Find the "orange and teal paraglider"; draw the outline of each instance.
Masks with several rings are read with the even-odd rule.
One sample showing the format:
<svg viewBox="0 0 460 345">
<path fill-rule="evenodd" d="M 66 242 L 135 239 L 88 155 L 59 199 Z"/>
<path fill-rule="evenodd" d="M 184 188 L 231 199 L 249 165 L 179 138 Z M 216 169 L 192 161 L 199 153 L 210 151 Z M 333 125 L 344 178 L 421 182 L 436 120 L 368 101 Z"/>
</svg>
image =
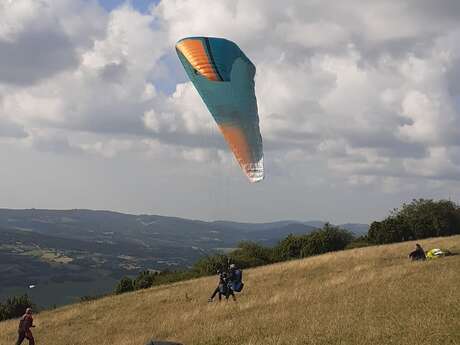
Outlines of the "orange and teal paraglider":
<svg viewBox="0 0 460 345">
<path fill-rule="evenodd" d="M 221 38 L 191 37 L 180 40 L 176 45 L 177 54 L 188 75 L 216 122 L 239 164 L 251 182 L 256 182 L 264 179 L 263 154 L 263 148 L 259 125 L 259 121 L 254 79 L 256 69 L 254 65 L 234 42 Z"/>
</svg>

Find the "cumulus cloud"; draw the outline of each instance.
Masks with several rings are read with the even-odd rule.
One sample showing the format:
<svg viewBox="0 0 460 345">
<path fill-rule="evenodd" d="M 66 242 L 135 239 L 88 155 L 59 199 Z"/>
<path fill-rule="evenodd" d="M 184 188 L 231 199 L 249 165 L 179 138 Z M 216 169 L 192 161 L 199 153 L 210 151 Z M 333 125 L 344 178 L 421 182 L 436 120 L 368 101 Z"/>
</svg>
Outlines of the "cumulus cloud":
<svg viewBox="0 0 460 345">
<path fill-rule="evenodd" d="M 34 148 L 39 151 L 46 152 L 50 152 L 58 154 L 70 155 L 82 153 L 80 149 L 72 144 L 66 134 L 59 131 L 35 129 L 31 131 L 30 135 L 27 139 L 26 144 Z"/>
<path fill-rule="evenodd" d="M 283 2 L 232 0 L 219 1 L 185 0 L 160 1 L 149 13 L 141 13 L 127 4 L 107 13 L 93 1 L 71 0 L 16 0 L 0 4 L 0 50 L 7 53 L 0 55 L 0 136 L 23 138 L 30 134 L 30 144 L 41 150 L 52 150 L 57 146 L 72 148 L 80 152 L 112 157 L 121 152 L 153 152 L 155 146 L 174 154 L 179 159 L 222 162 L 226 146 L 202 101 L 190 83 L 186 81 L 174 53 L 174 44 L 180 38 L 193 35 L 222 36 L 236 41 L 257 66 L 256 86 L 262 130 L 268 162 L 271 156 L 278 177 L 283 175 L 282 166 L 298 166 L 300 171 L 308 160 L 319 162 L 330 174 L 347 175 L 350 184 L 382 184 L 380 178 L 385 178 L 387 190 L 395 190 L 395 185 L 404 178 L 456 179 L 460 166 L 458 151 L 460 91 L 459 1 L 396 1 L 348 2 L 339 4 L 326 1 L 287 0 Z"/>
<path fill-rule="evenodd" d="M 83 30 L 84 37 L 91 43 L 85 45 L 83 38 L 68 34 L 63 28 L 52 26 L 57 34 L 65 36 L 71 46 L 69 50 L 77 54 L 76 58 L 62 59 L 70 63 L 60 66 L 50 60 L 50 66 L 56 70 L 47 72 L 41 65 L 26 63 L 38 74 L 43 73 L 48 77 L 38 83 L 33 73 L 25 73 L 30 79 L 26 85 L 10 86 L 6 91 L 2 101 L 4 114 L 13 114 L 25 124 L 32 126 L 58 128 L 74 131 L 84 131 L 102 133 L 126 133 L 141 134 L 146 132 L 142 120 L 143 113 L 155 99 L 155 89 L 149 78 L 164 50 L 160 32 L 151 29 L 152 17 L 140 14 L 127 5 L 107 15 L 91 3 L 79 2 L 83 13 L 87 13 L 88 19 L 96 17 L 97 21 L 107 23 L 102 31 L 99 26 Z M 80 30 L 80 24 L 65 6 L 55 6 L 55 2 L 40 2 L 50 13 L 50 22 L 62 21 L 75 30 Z M 49 50 L 55 52 L 56 48 L 43 47 L 39 46 L 38 52 L 46 55 Z M 43 33 L 43 37 L 36 40 L 36 44 L 41 44 L 50 38 L 49 33 Z M 29 2 L 30 9 L 37 18 L 41 15 L 39 10 L 33 10 L 34 1 Z M 23 31 L 39 35 L 32 26 L 27 26 Z M 0 82 L 7 84 L 11 81 L 7 76 L 0 76 Z M 18 38 L 9 43 L 14 45 L 21 44 Z M 28 55 L 33 60 L 36 55 L 32 51 Z M 6 63 L 2 65 L 5 69 L 9 68 Z"/>
<path fill-rule="evenodd" d="M 97 17 L 97 7 L 89 5 L 84 6 L 78 2 L 64 0 L 58 3 L 52 1 L 42 0 L 33 1 L 29 0 L 16 0 L 18 1 L 1 2 L 0 7 L 0 17 L 3 21 L 0 25 L 0 49 L 2 53 L 0 57 L 0 81 L 3 83 L 18 84 L 26 86 L 52 76 L 67 69 L 74 68 L 78 65 L 78 50 L 91 44 L 92 40 L 101 32 L 101 21 L 91 21 Z M 85 20 L 80 16 L 84 15 Z"/>
<path fill-rule="evenodd" d="M 28 135 L 22 126 L 14 122 L 7 118 L 1 118 L 0 116 L 0 137 L 17 138 L 23 138 L 28 136 Z"/>
<path fill-rule="evenodd" d="M 207 2 L 190 1 L 163 1 L 155 8 L 155 13 L 161 20 L 171 42 L 188 35 L 210 35 L 223 36 L 238 41 L 258 67 L 257 88 L 262 129 L 267 148 L 293 151 L 301 148 L 305 156 L 319 157 L 327 161 L 330 169 L 351 175 L 426 176 L 455 176 L 455 169 L 449 168 L 450 174 L 441 174 L 450 156 L 447 149 L 455 145 L 458 137 L 458 80 L 451 76 L 458 73 L 459 52 L 454 40 L 460 38 L 458 25 L 459 7 L 456 1 L 443 1 L 434 7 L 427 1 L 357 3 L 334 4 L 334 11 L 329 11 L 327 2 L 286 0 L 282 5 L 263 2 L 225 1 L 213 7 Z M 203 9 L 207 6 L 212 9 L 212 16 L 204 20 L 209 11 Z M 247 22 L 247 13 L 254 14 L 251 23 Z"/>
</svg>

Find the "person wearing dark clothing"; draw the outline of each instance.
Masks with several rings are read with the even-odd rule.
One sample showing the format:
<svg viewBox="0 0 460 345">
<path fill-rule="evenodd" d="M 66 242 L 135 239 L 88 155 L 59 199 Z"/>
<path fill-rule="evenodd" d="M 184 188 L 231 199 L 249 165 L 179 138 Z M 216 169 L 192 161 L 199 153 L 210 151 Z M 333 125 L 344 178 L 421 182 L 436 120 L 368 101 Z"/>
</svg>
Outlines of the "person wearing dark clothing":
<svg viewBox="0 0 460 345">
<path fill-rule="evenodd" d="M 33 335 L 30 329 L 30 328 L 35 327 L 33 324 L 32 310 L 31 308 L 27 308 L 25 314 L 21 317 L 18 329 L 18 339 L 16 343 L 16 345 L 21 345 L 25 338 L 29 341 L 29 345 L 35 345 L 35 343 Z"/>
<path fill-rule="evenodd" d="M 228 301 L 229 296 L 232 296 L 232 298 L 235 302 L 236 301 L 236 297 L 233 290 L 233 285 L 235 281 L 236 277 L 235 274 L 236 268 L 235 264 L 231 264 L 229 267 L 229 271 L 227 281 L 227 292 L 225 296 Z"/>
<path fill-rule="evenodd" d="M 228 300 L 229 296 L 232 296 L 233 301 L 236 301 L 236 297 L 233 290 L 231 286 L 231 281 L 228 281 L 227 286 L 227 291 L 225 295 L 226 300 Z"/>
<path fill-rule="evenodd" d="M 414 261 L 417 260 L 425 260 L 426 258 L 425 252 L 424 251 L 420 244 L 416 244 L 416 249 L 409 254 L 409 258 Z"/>
<path fill-rule="evenodd" d="M 218 298 L 220 302 L 222 298 L 222 295 L 227 296 L 227 289 L 228 291 L 227 282 L 227 273 L 219 270 L 220 271 L 217 271 L 219 277 L 219 281 L 218 285 L 211 296 L 207 301 L 212 302 L 215 296 L 218 295 Z"/>
</svg>

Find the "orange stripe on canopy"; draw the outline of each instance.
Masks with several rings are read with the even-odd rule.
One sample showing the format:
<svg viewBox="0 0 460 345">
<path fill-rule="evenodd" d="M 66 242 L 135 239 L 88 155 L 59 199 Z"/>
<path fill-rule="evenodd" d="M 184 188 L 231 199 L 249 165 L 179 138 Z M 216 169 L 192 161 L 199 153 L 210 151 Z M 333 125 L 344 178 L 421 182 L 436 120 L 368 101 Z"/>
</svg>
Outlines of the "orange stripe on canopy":
<svg viewBox="0 0 460 345">
<path fill-rule="evenodd" d="M 201 40 L 195 39 L 187 39 L 179 42 L 176 47 L 184 56 L 194 69 L 198 71 L 200 75 L 205 77 L 210 80 L 219 81 L 220 79 L 216 73 L 212 65 Z"/>
<path fill-rule="evenodd" d="M 240 128 L 234 126 L 224 125 L 218 125 L 226 141 L 230 147 L 234 154 L 238 162 L 245 172 L 248 173 L 247 169 L 247 165 L 252 162 L 252 159 L 249 146 L 246 138 L 243 132 Z"/>
</svg>

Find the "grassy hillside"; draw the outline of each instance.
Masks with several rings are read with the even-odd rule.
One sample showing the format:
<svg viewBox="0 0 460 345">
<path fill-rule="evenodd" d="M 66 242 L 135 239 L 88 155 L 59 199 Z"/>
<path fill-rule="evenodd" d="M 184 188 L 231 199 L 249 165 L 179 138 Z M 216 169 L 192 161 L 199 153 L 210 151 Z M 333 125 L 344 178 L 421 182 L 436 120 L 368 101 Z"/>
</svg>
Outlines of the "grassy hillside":
<svg viewBox="0 0 460 345">
<path fill-rule="evenodd" d="M 196 344 L 211 345 L 338 344 L 342 345 L 381 344 L 460 344 L 460 255 L 424 262 L 410 262 L 406 255 L 414 246 L 413 242 L 399 244 L 358 249 L 329 254 L 245 271 L 245 289 L 236 302 L 206 303 L 208 296 L 217 283 L 214 277 L 194 280 L 65 307 L 36 315 L 35 335 L 39 345 L 75 345 L 80 344 L 109 345 L 142 345 L 150 338 L 181 341 L 186 345 Z M 460 236 L 420 241 L 426 250 L 439 246 L 460 253 Z M 14 344 L 17 324 L 17 320 L 0 323 L 0 345 Z"/>
</svg>

